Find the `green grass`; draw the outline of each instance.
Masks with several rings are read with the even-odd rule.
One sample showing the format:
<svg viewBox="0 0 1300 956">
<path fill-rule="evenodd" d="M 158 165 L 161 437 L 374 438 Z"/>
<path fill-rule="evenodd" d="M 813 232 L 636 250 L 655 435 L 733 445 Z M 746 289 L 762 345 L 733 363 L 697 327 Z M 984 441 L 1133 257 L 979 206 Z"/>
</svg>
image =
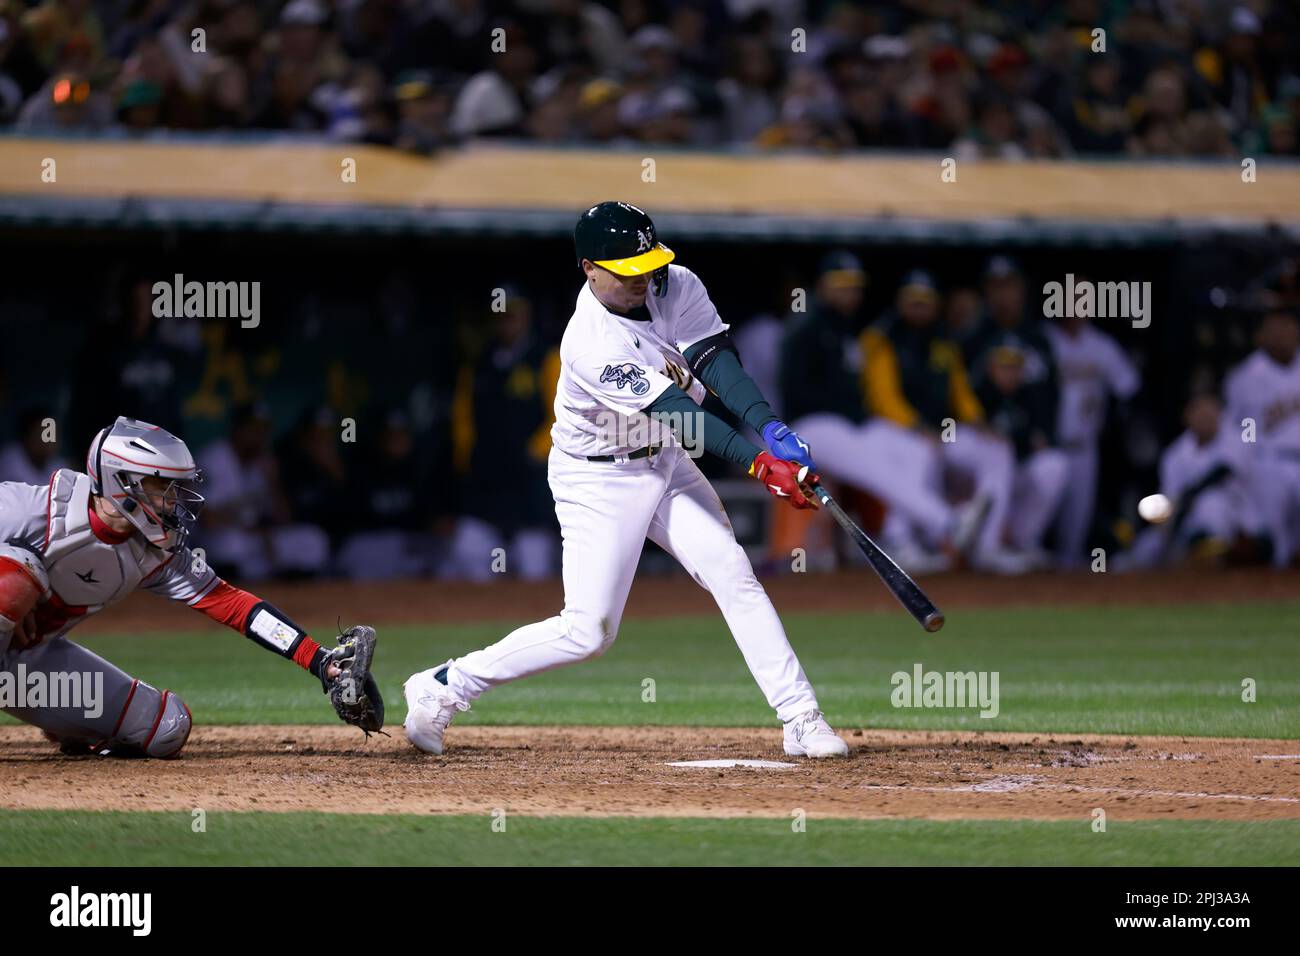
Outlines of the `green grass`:
<svg viewBox="0 0 1300 956">
<path fill-rule="evenodd" d="M 366 865 L 909 865 L 1294 866 L 1300 864 L 1300 820 L 1259 823 L 1171 821 L 1111 823 L 1105 833 L 1092 833 L 1089 821 L 860 821 L 808 819 L 805 832 L 794 833 L 790 819 L 551 818 L 507 817 L 504 832 L 494 832 L 490 816 L 451 816 L 230 813 L 208 813 L 205 832 L 194 833 L 189 812 L 0 811 L 0 866 L 243 865 L 337 866 L 339 859 Z"/>
<path fill-rule="evenodd" d="M 833 724 L 847 726 L 1005 731 L 1134 733 L 1300 738 L 1300 660 L 1294 638 L 1300 603 L 1096 608 L 1030 608 L 957 611 L 939 635 L 925 635 L 902 613 L 786 615 L 788 633 Z M 601 658 L 504 687 L 484 697 L 459 724 L 552 724 L 771 725 L 774 721 L 720 616 L 625 621 L 615 646 Z M 257 723 L 331 723 L 335 719 L 316 683 L 301 671 L 215 626 L 185 634 L 93 637 L 86 644 L 138 677 L 181 693 L 200 724 Z M 382 628 L 376 671 L 394 724 L 405 714 L 400 685 L 408 674 L 493 642 L 515 625 L 510 623 Z M 975 710 L 893 708 L 890 674 L 910 670 L 917 661 L 928 670 L 999 671 L 1001 715 L 981 720 Z M 1241 702 L 1241 681 L 1248 676 L 1257 682 L 1257 703 Z M 654 679 L 656 702 L 642 702 L 643 680 Z M 311 621 L 322 636 L 333 626 Z"/>
</svg>

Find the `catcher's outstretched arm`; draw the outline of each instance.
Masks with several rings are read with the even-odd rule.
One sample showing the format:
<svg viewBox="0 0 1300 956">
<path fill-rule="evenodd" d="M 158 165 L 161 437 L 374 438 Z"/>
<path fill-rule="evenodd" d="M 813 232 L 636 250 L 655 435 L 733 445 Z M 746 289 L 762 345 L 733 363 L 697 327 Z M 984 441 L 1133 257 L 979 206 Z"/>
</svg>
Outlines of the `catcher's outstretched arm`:
<svg viewBox="0 0 1300 956">
<path fill-rule="evenodd" d="M 255 643 L 283 657 L 290 659 L 319 678 L 326 653 L 319 644 L 274 606 L 252 594 L 219 579 L 217 584 L 205 595 L 191 606 L 216 621 L 242 633 Z"/>
<path fill-rule="evenodd" d="M 359 727 L 368 733 L 382 729 L 384 710 L 382 697 L 370 673 L 376 640 L 375 629 L 362 625 L 350 628 L 340 636 L 336 647 L 326 650 L 271 603 L 219 579 L 214 587 L 191 606 L 217 621 L 243 633 L 255 643 L 293 661 L 317 677 L 341 720 Z"/>
</svg>

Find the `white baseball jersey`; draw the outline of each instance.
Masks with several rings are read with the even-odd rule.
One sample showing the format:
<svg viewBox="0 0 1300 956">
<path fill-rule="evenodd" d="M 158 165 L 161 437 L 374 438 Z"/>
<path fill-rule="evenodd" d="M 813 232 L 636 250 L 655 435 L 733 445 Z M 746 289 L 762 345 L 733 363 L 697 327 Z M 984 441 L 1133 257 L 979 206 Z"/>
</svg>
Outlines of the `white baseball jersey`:
<svg viewBox="0 0 1300 956">
<path fill-rule="evenodd" d="M 15 482 L 0 483 L 0 540 L 16 541 L 37 550 L 42 556 L 54 595 L 37 609 L 41 633 L 48 638 L 64 635 L 81 620 L 120 600 L 139 587 L 193 606 L 221 581 L 205 562 L 196 561 L 188 547 L 169 554 L 149 545 L 134 531 L 121 540 L 90 515 L 91 480 L 88 475 L 70 470 L 58 470 L 45 487 Z"/>
<path fill-rule="evenodd" d="M 1256 422 L 1256 440 L 1260 445 L 1300 454 L 1300 354 L 1296 355 L 1287 366 L 1280 365 L 1261 350 L 1256 350 L 1229 374 L 1225 382 L 1226 414 L 1229 427 L 1240 437 L 1243 419 L 1250 418 Z"/>
<path fill-rule="evenodd" d="M 1140 384 L 1136 368 L 1113 339 L 1090 325 L 1085 325 L 1074 335 L 1055 324 L 1047 324 L 1046 332 L 1055 355 L 1061 387 L 1057 427 L 1059 440 L 1063 446 L 1085 447 L 1093 445 L 1103 425 L 1108 391 L 1125 400 L 1135 394 Z"/>
<path fill-rule="evenodd" d="M 554 408 L 556 417 L 551 433 L 553 446 L 572 456 L 623 455 L 649 444 L 674 445 L 678 442 L 668 428 L 650 420 L 640 411 L 653 403 L 674 381 L 673 374 L 698 404 L 707 392 L 702 384 L 689 377 L 683 352 L 692 345 L 726 330 L 700 279 L 686 267 L 669 265 L 668 289 L 663 297 L 648 295 L 645 303 L 652 320 L 641 321 L 611 312 L 595 297 L 589 284 L 584 284 L 560 345 L 561 367 Z"/>
</svg>

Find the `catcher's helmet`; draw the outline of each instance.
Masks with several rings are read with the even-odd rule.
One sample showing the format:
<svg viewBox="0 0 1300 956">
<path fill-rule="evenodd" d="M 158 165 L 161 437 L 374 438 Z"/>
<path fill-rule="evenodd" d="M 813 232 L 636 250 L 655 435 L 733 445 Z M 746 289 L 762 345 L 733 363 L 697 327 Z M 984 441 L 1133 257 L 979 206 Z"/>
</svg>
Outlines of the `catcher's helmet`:
<svg viewBox="0 0 1300 956">
<path fill-rule="evenodd" d="M 91 481 L 92 493 L 110 500 L 116 510 L 130 521 L 152 545 L 171 553 L 181 547 L 191 531 L 204 500 L 191 486 L 202 482 L 202 475 L 185 443 L 162 428 L 121 415 L 112 425 L 100 430 L 90 445 L 86 469 Z M 145 475 L 165 479 L 170 482 L 161 493 L 152 495 L 142 487 L 141 480 Z"/>
<path fill-rule="evenodd" d="M 628 276 L 650 273 L 653 278 L 656 296 L 666 293 L 668 265 L 674 258 L 674 252 L 658 241 L 654 224 L 648 215 L 636 206 L 620 201 L 607 201 L 596 205 L 585 211 L 574 228 L 575 250 L 579 264 L 586 259 L 617 275 Z"/>
</svg>

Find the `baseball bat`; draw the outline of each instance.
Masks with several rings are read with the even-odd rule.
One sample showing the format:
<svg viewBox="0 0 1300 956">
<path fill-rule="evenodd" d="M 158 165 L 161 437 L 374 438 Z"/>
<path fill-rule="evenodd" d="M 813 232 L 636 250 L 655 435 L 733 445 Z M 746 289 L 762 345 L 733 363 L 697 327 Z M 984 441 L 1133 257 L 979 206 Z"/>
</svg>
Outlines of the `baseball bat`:
<svg viewBox="0 0 1300 956">
<path fill-rule="evenodd" d="M 901 604 L 927 632 L 936 632 L 942 628 L 945 622 L 945 616 L 907 573 L 900 568 L 852 519 L 821 484 L 810 485 L 810 490 L 854 541 L 863 553 L 880 579 Z"/>
</svg>

